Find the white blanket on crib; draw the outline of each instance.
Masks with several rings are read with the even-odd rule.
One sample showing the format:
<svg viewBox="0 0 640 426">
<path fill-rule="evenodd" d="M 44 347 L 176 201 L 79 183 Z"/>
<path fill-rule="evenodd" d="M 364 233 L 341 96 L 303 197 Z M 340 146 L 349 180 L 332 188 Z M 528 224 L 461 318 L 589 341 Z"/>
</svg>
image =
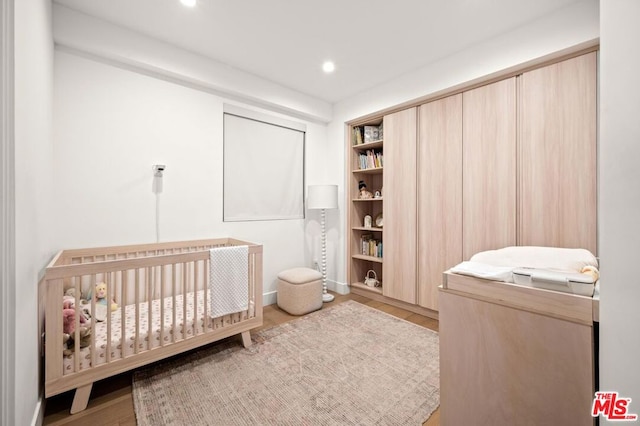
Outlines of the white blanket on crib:
<svg viewBox="0 0 640 426">
<path fill-rule="evenodd" d="M 211 317 L 217 317 L 243 311 L 248 309 L 248 246 L 234 246 L 230 247 L 224 247 L 214 248 L 210 250 L 210 274 L 209 285 L 211 297 Z"/>
</svg>

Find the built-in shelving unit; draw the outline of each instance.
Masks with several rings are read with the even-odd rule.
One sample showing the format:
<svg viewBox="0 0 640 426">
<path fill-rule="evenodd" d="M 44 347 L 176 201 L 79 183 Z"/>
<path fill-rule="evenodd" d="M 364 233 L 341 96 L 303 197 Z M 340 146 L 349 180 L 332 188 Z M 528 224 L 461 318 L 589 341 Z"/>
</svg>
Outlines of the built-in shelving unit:
<svg viewBox="0 0 640 426">
<path fill-rule="evenodd" d="M 373 270 L 381 283 L 383 268 L 383 226 L 376 225 L 376 218 L 382 218 L 384 200 L 383 195 L 383 177 L 384 169 L 382 117 L 350 126 L 350 145 L 347 149 L 348 182 L 347 183 L 348 197 L 350 201 L 348 209 L 348 226 L 350 230 L 348 237 L 348 280 L 352 287 L 366 290 L 377 294 L 382 295 L 382 286 L 374 287 L 365 285 L 364 280 L 369 270 Z M 364 183 L 372 198 L 363 197 L 359 187 L 360 183 Z M 371 227 L 364 221 L 368 215 L 371 220 Z"/>
</svg>

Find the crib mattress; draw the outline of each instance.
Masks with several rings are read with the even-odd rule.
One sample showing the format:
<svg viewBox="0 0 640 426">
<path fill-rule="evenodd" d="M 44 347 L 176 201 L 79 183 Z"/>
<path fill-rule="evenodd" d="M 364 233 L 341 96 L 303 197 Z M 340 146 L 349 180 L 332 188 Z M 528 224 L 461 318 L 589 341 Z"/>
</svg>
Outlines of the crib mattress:
<svg viewBox="0 0 640 426">
<path fill-rule="evenodd" d="M 125 306 L 124 317 L 125 342 L 124 358 L 135 354 L 136 336 L 136 323 L 138 331 L 138 353 L 161 346 L 161 337 L 164 345 L 170 345 L 174 340 L 179 341 L 194 335 L 194 324 L 198 335 L 204 331 L 204 290 L 195 292 L 195 303 L 193 292 L 186 294 L 186 322 L 184 313 L 185 303 L 182 295 L 176 295 L 175 300 L 176 331 L 173 328 L 174 302 L 172 297 L 167 297 L 162 300 L 164 307 L 164 322 L 161 321 L 161 299 L 152 300 L 151 307 L 151 315 L 149 315 L 149 303 L 145 302 L 139 304 L 139 313 L 137 314 L 135 304 Z M 122 306 L 111 313 L 111 331 L 110 360 L 118 359 L 123 357 L 122 344 Z M 95 365 L 105 364 L 107 357 L 108 327 L 106 322 L 95 322 Z M 91 347 L 80 348 L 79 370 L 92 367 Z M 63 358 L 63 374 L 69 374 L 75 372 L 75 352 Z M 220 319 L 215 320 L 211 317 L 208 323 L 208 329 L 213 330 L 224 325 Z M 229 322 L 240 319 L 239 315 L 246 315 L 247 312 L 225 316 Z M 254 304 L 249 303 L 249 317 L 254 316 Z M 207 303 L 211 300 L 207 290 Z M 183 326 L 186 323 L 186 331 L 183 335 Z M 148 319 L 151 318 L 151 333 Z"/>
</svg>

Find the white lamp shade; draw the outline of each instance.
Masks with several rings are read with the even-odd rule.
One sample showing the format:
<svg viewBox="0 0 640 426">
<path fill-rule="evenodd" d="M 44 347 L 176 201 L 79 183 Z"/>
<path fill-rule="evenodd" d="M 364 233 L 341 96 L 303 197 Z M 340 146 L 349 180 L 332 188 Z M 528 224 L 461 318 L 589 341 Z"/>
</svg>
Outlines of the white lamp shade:
<svg viewBox="0 0 640 426">
<path fill-rule="evenodd" d="M 308 194 L 307 205 L 309 209 L 334 209 L 338 207 L 338 185 L 310 185 L 308 188 Z"/>
</svg>

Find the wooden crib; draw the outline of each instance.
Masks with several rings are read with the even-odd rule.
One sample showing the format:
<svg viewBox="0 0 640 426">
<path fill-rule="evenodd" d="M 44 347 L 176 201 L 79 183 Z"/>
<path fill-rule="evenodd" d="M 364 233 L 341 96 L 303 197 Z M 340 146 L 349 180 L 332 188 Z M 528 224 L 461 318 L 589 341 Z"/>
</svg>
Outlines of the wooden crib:
<svg viewBox="0 0 640 426">
<path fill-rule="evenodd" d="M 109 247 L 60 251 L 50 263 L 40 284 L 41 311 L 44 315 L 45 369 L 45 397 L 76 389 L 70 413 L 80 412 L 86 408 L 93 383 L 97 381 L 239 333 L 245 347 L 251 344 L 249 330 L 262 325 L 262 246 L 229 238 L 217 239 Z M 215 275 L 217 264 L 210 270 L 210 248 L 248 245 L 248 308 L 243 311 L 214 318 L 211 314 L 211 292 L 209 288 L 210 271 Z M 103 281 L 107 288 L 105 299 L 118 305 L 102 311 L 110 313 L 99 322 L 94 314 L 100 311 L 95 299 L 85 302 L 81 298 Z M 74 330 L 69 336 L 63 333 L 63 297 L 66 293 L 72 293 Z M 91 317 L 85 324 L 80 321 L 85 317 Z"/>
</svg>

